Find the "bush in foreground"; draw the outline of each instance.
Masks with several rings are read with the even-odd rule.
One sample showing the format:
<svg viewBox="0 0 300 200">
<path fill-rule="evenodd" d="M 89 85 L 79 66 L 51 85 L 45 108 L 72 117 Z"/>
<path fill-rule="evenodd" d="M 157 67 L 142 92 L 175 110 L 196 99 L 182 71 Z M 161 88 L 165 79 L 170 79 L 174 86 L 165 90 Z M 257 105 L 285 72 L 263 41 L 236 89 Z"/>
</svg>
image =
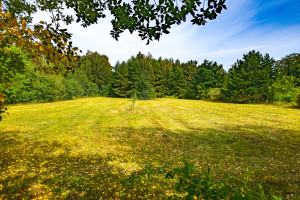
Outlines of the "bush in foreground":
<svg viewBox="0 0 300 200">
<path fill-rule="evenodd" d="M 215 180 L 212 176 L 210 170 L 201 172 L 201 171 L 195 169 L 193 163 L 189 163 L 185 161 L 183 168 L 174 168 L 170 170 L 163 168 L 152 168 L 147 166 L 138 173 L 132 174 L 123 180 L 123 186 L 128 189 L 132 190 L 136 190 L 141 187 L 143 182 L 148 181 L 153 182 L 157 179 L 168 184 L 173 186 L 171 191 L 167 194 L 168 198 L 166 199 L 185 199 L 189 200 L 196 199 L 232 199 L 237 200 L 268 199 L 277 200 L 282 199 L 272 195 L 266 194 L 261 183 L 252 188 L 246 181 L 241 181 L 233 178 L 227 175 L 226 177 L 226 181 Z"/>
</svg>

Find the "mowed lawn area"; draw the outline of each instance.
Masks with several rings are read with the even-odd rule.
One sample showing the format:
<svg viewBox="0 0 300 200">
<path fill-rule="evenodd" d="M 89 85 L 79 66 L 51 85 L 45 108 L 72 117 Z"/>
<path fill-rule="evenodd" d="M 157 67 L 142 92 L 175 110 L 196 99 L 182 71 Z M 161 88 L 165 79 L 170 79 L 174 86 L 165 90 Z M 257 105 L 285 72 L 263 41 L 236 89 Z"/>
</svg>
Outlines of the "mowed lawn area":
<svg viewBox="0 0 300 200">
<path fill-rule="evenodd" d="M 172 168 L 183 165 L 183 161 L 193 162 L 198 169 L 207 170 L 209 166 L 214 177 L 222 181 L 227 174 L 240 180 L 246 180 L 254 186 L 262 182 L 266 192 L 289 199 L 299 199 L 300 179 L 300 109 L 271 105 L 252 105 L 219 103 L 193 100 L 163 99 L 137 101 L 134 110 L 130 110 L 131 100 L 126 99 L 97 97 L 50 103 L 13 105 L 8 107 L 9 114 L 0 124 L 0 199 L 136 199 L 165 199 L 174 193 L 171 188 L 171 179 L 169 184 L 142 181 L 143 187 L 133 188 L 126 188 L 122 181 L 131 174 L 137 172 L 145 166 Z"/>
</svg>

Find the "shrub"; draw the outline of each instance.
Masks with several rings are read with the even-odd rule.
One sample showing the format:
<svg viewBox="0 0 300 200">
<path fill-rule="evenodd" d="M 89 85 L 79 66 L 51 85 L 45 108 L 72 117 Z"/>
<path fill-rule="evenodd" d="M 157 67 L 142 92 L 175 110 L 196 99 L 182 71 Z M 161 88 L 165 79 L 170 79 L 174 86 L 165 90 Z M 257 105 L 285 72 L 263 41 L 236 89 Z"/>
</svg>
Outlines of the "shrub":
<svg viewBox="0 0 300 200">
<path fill-rule="evenodd" d="M 29 101 L 48 102 L 60 100 L 64 100 L 66 97 L 66 88 L 64 84 L 63 83 L 63 78 L 60 76 L 53 75 L 49 75 L 45 74 L 46 75 L 38 75 L 38 77 L 32 83 L 32 87 L 29 91 L 34 94 L 32 96 L 32 100 Z"/>
<path fill-rule="evenodd" d="M 154 99 L 155 97 L 155 93 L 154 89 L 148 80 L 143 76 L 137 81 L 136 86 L 136 92 L 138 99 L 143 100 Z"/>
<path fill-rule="evenodd" d="M 84 96 L 84 90 L 78 81 L 77 81 L 73 78 L 67 78 L 69 79 L 64 79 L 63 82 L 66 88 L 66 98 L 69 99 L 74 99 L 76 97 L 80 97 Z"/>
<path fill-rule="evenodd" d="M 13 103 L 28 102 L 30 99 L 26 93 L 28 93 L 28 85 L 29 87 L 28 81 L 25 76 L 25 75 L 17 73 L 16 73 L 14 78 L 10 80 L 10 83 L 9 83 L 7 88 L 5 88 L 4 94 L 7 94 L 7 103 Z"/>
<path fill-rule="evenodd" d="M 117 97 L 117 96 L 114 92 L 113 84 L 111 83 L 109 84 L 103 88 L 102 93 L 99 94 L 102 95 L 103 95 L 107 97 Z"/>
<path fill-rule="evenodd" d="M 69 76 L 69 78 L 72 78 L 76 80 L 81 86 L 81 87 L 84 91 L 84 96 L 94 96 L 98 94 L 99 94 L 99 88 L 97 84 L 93 82 L 90 81 L 85 73 L 81 70 L 77 69 L 74 74 Z"/>
<path fill-rule="evenodd" d="M 298 88 L 293 90 L 287 91 L 278 91 L 274 93 L 274 102 L 275 102 L 292 103 L 297 101 L 297 95 L 299 92 Z"/>
<path fill-rule="evenodd" d="M 96 83 L 90 82 L 89 81 L 86 85 L 85 91 L 85 95 L 88 96 L 94 96 L 98 94 L 99 94 L 99 89 Z"/>
<path fill-rule="evenodd" d="M 61 76 L 56 76 L 52 75 L 52 77 L 50 76 L 53 80 L 53 87 L 54 91 L 55 101 L 60 100 L 64 100 L 66 97 L 66 88 L 64 84 L 63 83 L 63 77 Z"/>
<path fill-rule="evenodd" d="M 277 200 L 281 199 L 273 195 L 267 195 L 264 190 L 262 184 L 253 187 L 246 181 L 241 181 L 226 175 L 225 181 L 216 180 L 212 175 L 209 168 L 207 171 L 200 171 L 194 168 L 194 164 L 185 161 L 183 167 L 179 168 L 174 168 L 169 170 L 163 167 L 161 168 L 152 168 L 148 166 L 144 167 L 140 172 L 132 174 L 123 179 L 122 185 L 126 188 L 136 190 L 142 188 L 145 181 L 149 182 L 149 185 L 155 185 L 154 181 L 160 181 L 172 187 L 172 191 L 176 191 L 171 196 L 164 198 L 167 199 L 239 199 L 249 200 L 256 199 L 270 199 Z"/>
<path fill-rule="evenodd" d="M 215 101 L 222 101 L 224 100 L 224 96 L 222 92 L 221 88 L 211 88 L 208 93 L 208 96 L 210 100 Z"/>
<path fill-rule="evenodd" d="M 298 93 L 299 95 L 300 91 L 300 88 L 297 88 L 296 83 L 297 85 L 297 82 L 295 78 L 291 76 L 281 76 L 283 77 L 279 77 L 273 85 L 272 87 L 272 91 L 274 95 L 274 102 L 293 103 L 295 103 L 297 98 L 296 98 Z"/>
<path fill-rule="evenodd" d="M 188 87 L 184 96 L 185 99 L 195 99 L 197 95 L 195 88 L 189 87 L 189 89 Z"/>
</svg>

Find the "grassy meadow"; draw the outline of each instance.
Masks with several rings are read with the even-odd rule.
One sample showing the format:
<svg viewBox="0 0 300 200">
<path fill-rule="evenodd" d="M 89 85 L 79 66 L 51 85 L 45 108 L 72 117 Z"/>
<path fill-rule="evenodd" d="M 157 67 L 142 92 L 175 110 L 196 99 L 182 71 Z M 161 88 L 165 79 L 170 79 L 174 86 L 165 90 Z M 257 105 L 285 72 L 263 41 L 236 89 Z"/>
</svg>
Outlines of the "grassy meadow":
<svg viewBox="0 0 300 200">
<path fill-rule="evenodd" d="M 223 180 L 226 174 L 241 180 L 245 180 L 254 186 L 262 181 L 265 192 L 289 199 L 300 199 L 300 110 L 288 107 L 269 105 L 251 105 L 219 103 L 193 100 L 163 99 L 137 101 L 134 110 L 130 110 L 131 100 L 127 99 L 96 97 L 50 103 L 36 104 L 21 104 L 8 107 L 9 115 L 0 124 L 0 199 L 164 199 L 173 195 L 172 182 L 156 182 L 142 181 L 139 187 L 132 188 L 124 187 L 123 180 L 131 174 L 137 172 L 145 166 L 173 168 L 177 166 L 182 166 L 184 160 L 195 163 L 196 168 L 206 170 L 210 167 L 212 175 L 218 179 Z"/>
</svg>

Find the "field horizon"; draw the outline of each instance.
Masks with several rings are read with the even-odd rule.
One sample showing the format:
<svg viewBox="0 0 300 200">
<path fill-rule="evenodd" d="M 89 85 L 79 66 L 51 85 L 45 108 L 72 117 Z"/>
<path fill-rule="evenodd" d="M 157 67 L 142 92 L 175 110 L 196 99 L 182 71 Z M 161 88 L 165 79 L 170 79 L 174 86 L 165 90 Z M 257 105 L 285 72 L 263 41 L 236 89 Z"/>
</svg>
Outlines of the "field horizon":
<svg viewBox="0 0 300 200">
<path fill-rule="evenodd" d="M 125 177 L 137 172 L 146 166 L 174 168 L 183 165 L 184 161 L 193 162 L 196 168 L 203 170 L 210 168 L 214 177 L 223 180 L 226 174 L 241 180 L 245 180 L 254 186 L 262 182 L 267 194 L 273 194 L 288 199 L 300 199 L 300 168 L 300 109 L 275 105 L 222 103 L 197 100 L 192 100 L 165 98 L 152 100 L 137 100 L 134 110 L 130 99 L 100 97 L 94 97 L 49 103 L 29 104 L 20 104 L 8 106 L 9 115 L 4 118 L 0 125 L 0 164 L 1 168 L 0 177 L 0 198 L 51 199 L 92 199 L 96 197 L 106 199 L 163 199 L 170 196 L 174 193 L 168 186 L 157 183 L 145 183 L 144 188 L 136 189 L 124 189 L 121 182 Z"/>
</svg>

